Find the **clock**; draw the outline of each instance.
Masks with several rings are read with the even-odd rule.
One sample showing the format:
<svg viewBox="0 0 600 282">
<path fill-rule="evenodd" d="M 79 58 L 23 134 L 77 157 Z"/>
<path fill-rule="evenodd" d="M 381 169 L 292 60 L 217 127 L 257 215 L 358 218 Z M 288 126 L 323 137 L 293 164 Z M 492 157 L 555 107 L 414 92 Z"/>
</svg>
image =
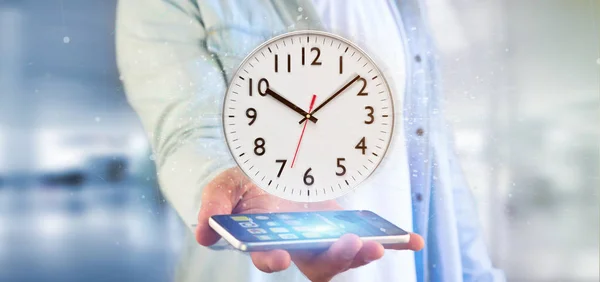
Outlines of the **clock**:
<svg viewBox="0 0 600 282">
<path fill-rule="evenodd" d="M 391 141 L 394 122 L 393 98 L 384 76 L 370 57 L 355 44 L 339 36 L 326 32 L 310 30 L 290 32 L 273 38 L 263 43 L 247 56 L 232 77 L 223 103 L 223 126 L 225 138 L 232 156 L 241 169 L 258 187 L 278 197 L 299 202 L 315 202 L 334 199 L 351 191 L 373 174 L 383 159 Z"/>
</svg>

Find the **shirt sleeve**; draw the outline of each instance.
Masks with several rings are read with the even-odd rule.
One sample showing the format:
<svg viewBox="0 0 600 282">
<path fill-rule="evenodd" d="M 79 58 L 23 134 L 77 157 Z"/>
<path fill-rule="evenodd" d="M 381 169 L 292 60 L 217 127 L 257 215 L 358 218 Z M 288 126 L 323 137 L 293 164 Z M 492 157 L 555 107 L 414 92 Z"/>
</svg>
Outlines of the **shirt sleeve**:
<svg viewBox="0 0 600 282">
<path fill-rule="evenodd" d="M 448 142 L 449 146 L 448 151 L 450 155 L 449 162 L 452 179 L 454 206 L 459 242 L 461 253 L 461 260 L 463 269 L 463 281 L 479 281 L 496 282 L 505 281 L 505 277 L 503 272 L 493 266 L 486 246 L 478 217 L 478 213 L 476 203 L 473 195 L 468 185 L 461 167 L 452 142 Z M 452 140 L 448 131 L 446 135 L 447 140 Z"/>
<path fill-rule="evenodd" d="M 228 152 L 221 129 L 222 121 L 221 117 L 222 97 L 226 90 L 226 81 L 217 58 L 212 56 L 206 47 L 206 34 L 198 8 L 191 0 L 128 0 L 118 2 L 116 29 L 116 46 L 118 67 L 128 101 L 138 115 L 149 138 L 155 158 L 160 188 L 167 199 L 190 229 L 196 224 L 202 189 L 213 177 L 235 165 Z"/>
</svg>

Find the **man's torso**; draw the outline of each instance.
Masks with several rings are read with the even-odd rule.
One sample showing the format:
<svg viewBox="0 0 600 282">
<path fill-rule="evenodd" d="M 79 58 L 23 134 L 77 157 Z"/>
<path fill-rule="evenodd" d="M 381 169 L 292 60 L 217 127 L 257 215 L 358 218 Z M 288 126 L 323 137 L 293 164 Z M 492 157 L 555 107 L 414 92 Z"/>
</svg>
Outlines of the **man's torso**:
<svg viewBox="0 0 600 282">
<path fill-rule="evenodd" d="M 276 5 L 265 4 L 262 8 L 255 7 L 238 14 L 238 7 L 205 2 L 205 9 L 200 5 L 208 32 L 207 46 L 209 50 L 219 55 L 224 62 L 224 70 L 229 76 L 234 72 L 235 68 L 254 47 L 275 34 L 296 29 L 316 28 L 339 34 L 349 39 L 367 52 L 385 75 L 393 95 L 396 109 L 394 134 L 393 139 L 384 161 L 373 175 L 354 191 L 338 200 L 343 207 L 349 209 L 370 209 L 408 231 L 413 231 L 411 193 L 402 112 L 405 90 L 406 71 L 403 44 L 400 34 L 401 24 L 394 6 L 385 1 L 378 1 L 372 6 L 366 7 L 357 1 L 352 1 L 340 6 L 339 1 L 323 0 L 315 0 L 304 5 Z M 273 274 L 265 274 L 256 269 L 247 255 L 234 251 L 214 251 L 199 247 L 191 237 L 178 276 L 178 281 L 305 281 L 303 275 L 294 267 L 282 272 Z M 336 277 L 334 281 L 416 281 L 414 254 L 410 252 L 387 252 L 384 258 L 365 267 L 348 271 Z M 309 20 L 309 22 L 296 25 L 289 25 L 291 16 L 293 21 Z M 311 26 L 313 16 L 318 18 L 322 26 Z M 248 12 L 254 15 L 243 14 Z"/>
</svg>

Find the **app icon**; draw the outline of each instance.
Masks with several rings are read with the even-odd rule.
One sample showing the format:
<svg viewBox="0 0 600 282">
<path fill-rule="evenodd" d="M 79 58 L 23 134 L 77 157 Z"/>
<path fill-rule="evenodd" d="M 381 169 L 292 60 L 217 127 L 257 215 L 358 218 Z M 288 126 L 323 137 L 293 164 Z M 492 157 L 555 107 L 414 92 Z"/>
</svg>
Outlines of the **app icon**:
<svg viewBox="0 0 600 282">
<path fill-rule="evenodd" d="M 295 235 L 290 233 L 285 233 L 287 234 L 278 234 L 280 238 L 285 239 L 295 239 L 299 238 Z"/>
<path fill-rule="evenodd" d="M 297 226 L 292 228 L 297 231 L 302 232 L 312 231 L 313 229 L 313 228 L 305 226 Z"/>
<path fill-rule="evenodd" d="M 290 215 L 286 214 L 280 214 L 276 216 L 279 217 L 281 219 L 286 220 L 293 219 L 294 217 Z"/>
<path fill-rule="evenodd" d="M 281 227 L 274 227 L 269 229 L 271 230 L 271 231 L 275 233 L 284 233 L 289 232 L 289 230 L 285 228 Z"/>
<path fill-rule="evenodd" d="M 270 240 L 272 239 L 271 236 L 267 235 L 254 235 L 260 240 Z"/>
<path fill-rule="evenodd" d="M 249 221 L 250 219 L 246 216 L 231 216 L 231 220 L 232 219 L 235 221 Z"/>
<path fill-rule="evenodd" d="M 278 223 L 273 221 L 270 221 L 266 223 L 268 226 L 278 226 L 279 224 Z"/>
<path fill-rule="evenodd" d="M 243 227 L 247 228 L 252 227 L 258 227 L 258 224 L 254 223 L 250 221 L 251 222 L 239 222 L 239 224 Z"/>
<path fill-rule="evenodd" d="M 286 220 L 285 223 L 289 225 L 295 226 L 303 224 L 300 221 L 296 220 Z"/>
<path fill-rule="evenodd" d="M 338 228 L 336 226 L 326 225 L 316 225 L 318 226 L 314 226 L 314 231 L 322 232 L 323 231 L 334 230 Z"/>
<path fill-rule="evenodd" d="M 247 229 L 249 233 L 254 234 L 263 234 L 267 233 L 266 230 L 259 228 L 250 228 L 252 229 Z"/>
<path fill-rule="evenodd" d="M 268 220 L 269 218 L 268 216 L 260 215 L 254 217 L 258 220 Z"/>
<path fill-rule="evenodd" d="M 303 235 L 303 236 L 307 238 L 318 238 L 322 236 L 318 233 L 314 232 L 306 232 L 301 234 Z"/>
</svg>

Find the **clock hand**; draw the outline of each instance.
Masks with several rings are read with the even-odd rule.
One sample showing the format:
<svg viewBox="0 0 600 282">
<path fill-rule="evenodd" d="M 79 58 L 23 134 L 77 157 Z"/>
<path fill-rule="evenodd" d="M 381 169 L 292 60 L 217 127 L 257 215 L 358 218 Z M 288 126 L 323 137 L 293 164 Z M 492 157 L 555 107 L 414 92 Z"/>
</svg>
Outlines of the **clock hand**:
<svg viewBox="0 0 600 282">
<path fill-rule="evenodd" d="M 271 96 L 288 107 L 292 109 L 301 115 L 306 119 L 307 118 L 316 123 L 318 120 L 317 118 L 311 115 L 303 110 L 299 107 L 289 101 L 269 88 L 267 88 L 265 92 L 267 94 Z"/>
<path fill-rule="evenodd" d="M 356 75 L 352 80 L 347 83 L 336 92 L 327 99 L 321 104 L 314 109 L 315 110 L 311 112 L 311 116 L 319 110 L 336 97 L 340 94 L 351 85 L 360 78 L 360 75 Z M 300 124 L 306 120 L 306 117 L 299 122 L 299 124 Z M 313 121 L 311 118 L 311 121 L 315 122 L 317 121 Z"/>
<path fill-rule="evenodd" d="M 291 168 L 293 168 L 295 161 L 297 155 L 299 150 L 300 146 L 308 121 L 307 120 L 304 124 L 299 140 L 297 146 L 293 159 L 291 164 Z M 314 105 L 316 99 L 316 95 L 314 94 L 313 94 L 309 109 L 309 113 L 311 112 Z"/>
</svg>

